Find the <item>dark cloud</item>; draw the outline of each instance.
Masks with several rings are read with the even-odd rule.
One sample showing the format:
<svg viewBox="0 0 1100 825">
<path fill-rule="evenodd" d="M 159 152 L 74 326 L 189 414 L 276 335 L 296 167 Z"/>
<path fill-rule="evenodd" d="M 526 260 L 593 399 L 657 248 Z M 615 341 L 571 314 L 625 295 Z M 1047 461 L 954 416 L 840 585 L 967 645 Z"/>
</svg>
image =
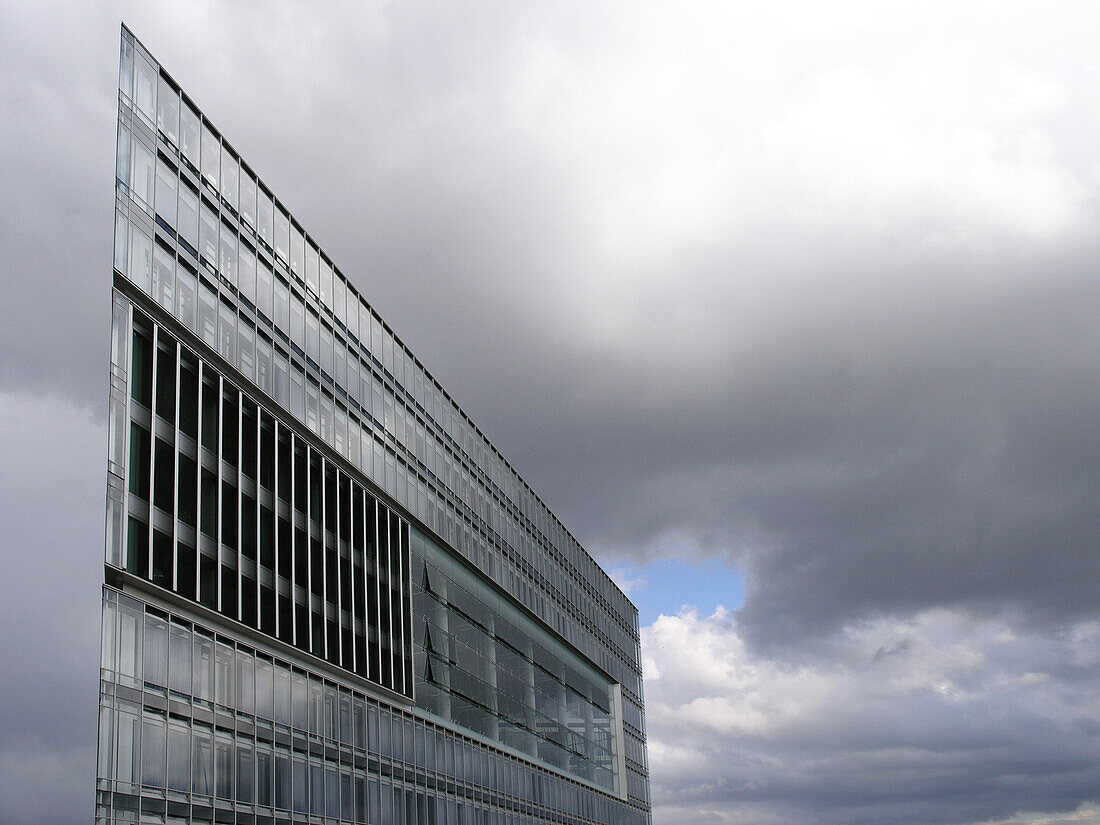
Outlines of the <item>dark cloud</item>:
<svg viewBox="0 0 1100 825">
<path fill-rule="evenodd" d="M 240 6 L 216 3 L 173 6 L 0 3 L 6 47 L 0 53 L 3 322 L 0 326 L 0 392 L 6 406 L 83 438 L 102 418 L 106 371 L 117 21 L 128 23 L 579 538 L 604 559 L 719 555 L 748 571 L 746 602 L 728 633 L 745 651 L 739 664 L 775 675 L 814 654 L 874 700 L 873 715 L 829 729 L 819 717 L 747 740 L 741 757 L 723 735 L 696 729 L 697 742 L 674 736 L 691 683 L 653 720 L 655 780 L 664 821 L 971 821 L 1023 810 L 1073 810 L 1095 773 L 1094 717 L 1070 706 L 1095 704 L 1095 688 L 1069 660 L 1046 661 L 1043 645 L 1060 652 L 1100 611 L 1095 537 L 1100 530 L 1100 392 L 1094 374 L 1100 322 L 1095 156 L 1100 103 L 1092 57 L 1096 10 L 1079 5 L 1040 15 L 1029 5 L 876 8 L 788 4 L 689 11 L 657 4 L 555 9 L 502 4 L 446 9 L 427 3 Z M 85 483 L 54 472 L 74 449 L 95 494 L 31 543 L 64 576 L 44 576 L 6 556 L 11 616 L 34 616 L 25 634 L 4 634 L 3 661 L 36 661 L 49 688 L 0 705 L 6 771 L 41 761 L 43 772 L 86 769 L 94 688 L 76 697 L 84 639 L 67 638 L 49 606 L 77 604 L 94 624 L 103 459 L 64 440 L 39 445 L 49 460 L 5 464 L 4 547 L 26 544 L 44 501 Z M 1026 665 L 1046 675 L 1058 718 L 1006 704 L 991 716 L 980 703 L 883 693 L 873 668 L 850 663 L 855 629 L 949 611 L 943 645 L 998 620 L 1030 642 L 1011 657 L 978 668 L 977 697 Z M 904 635 L 879 639 L 865 657 L 877 667 L 910 668 L 918 645 Z M 694 749 L 708 764 L 697 782 L 688 763 L 662 757 L 659 747 Z M 1034 803 L 994 783 L 1018 767 Z M 902 722 L 928 716 L 926 740 Z M 31 809 L 4 808 L 4 818 L 30 822 Z M 883 765 L 866 771 L 865 746 Z"/>
<path fill-rule="evenodd" d="M 1 392 L 0 397 L 0 453 L 4 458 L 4 472 L 0 474 L 0 530 L 4 550 L 0 554 L 0 697 L 0 788 L 0 822 L 16 823 L 85 821 L 93 811 L 98 685 L 99 614 L 104 518 L 106 429 L 91 412 L 51 398 L 25 393 Z"/>
</svg>

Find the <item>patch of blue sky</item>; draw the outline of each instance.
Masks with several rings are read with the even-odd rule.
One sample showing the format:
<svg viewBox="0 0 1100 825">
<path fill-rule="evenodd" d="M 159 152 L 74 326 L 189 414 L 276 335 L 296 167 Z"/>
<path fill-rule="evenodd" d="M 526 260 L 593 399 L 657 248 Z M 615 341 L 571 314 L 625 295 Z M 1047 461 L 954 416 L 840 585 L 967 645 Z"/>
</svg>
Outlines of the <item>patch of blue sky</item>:
<svg viewBox="0 0 1100 825">
<path fill-rule="evenodd" d="M 675 558 L 666 558 L 643 565 L 628 563 L 609 564 L 607 568 L 617 584 L 625 590 L 638 609 L 640 626 L 652 625 L 659 615 L 676 615 L 685 608 L 694 607 L 703 615 L 712 615 L 719 605 L 731 611 L 740 607 L 744 603 L 745 585 L 745 572 L 716 558 L 695 562 Z"/>
</svg>

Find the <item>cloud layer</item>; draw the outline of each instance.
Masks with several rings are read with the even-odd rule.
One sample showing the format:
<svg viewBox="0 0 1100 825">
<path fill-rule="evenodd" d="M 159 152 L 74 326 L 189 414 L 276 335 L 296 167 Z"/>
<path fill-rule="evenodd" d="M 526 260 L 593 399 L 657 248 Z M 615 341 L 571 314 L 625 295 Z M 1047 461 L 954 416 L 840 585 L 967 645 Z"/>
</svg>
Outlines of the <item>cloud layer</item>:
<svg viewBox="0 0 1100 825">
<path fill-rule="evenodd" d="M 1034 631 L 1008 617 L 977 618 L 945 609 L 925 611 L 907 620 L 885 619 L 849 626 L 819 646 L 782 659 L 759 656 L 745 643 L 735 615 L 721 609 L 709 618 L 692 611 L 659 618 L 645 633 L 647 714 L 657 810 L 655 821 L 874 823 L 886 821 L 933 823 L 984 822 L 1089 799 L 1100 785 L 1100 714 L 1092 697 L 1100 672 L 1100 622 L 1081 622 L 1054 636 Z M 1100 821 L 1094 808 L 1088 822 Z"/>
<path fill-rule="evenodd" d="M 85 638 L 64 636 L 59 604 L 94 628 L 100 545 L 114 113 L 118 20 L 124 18 L 587 547 L 609 562 L 717 556 L 747 573 L 746 604 L 733 615 L 667 615 L 647 631 L 657 822 L 1039 822 L 1044 815 L 1095 818 L 1087 786 L 1097 787 L 1095 623 L 1100 615 L 1100 384 L 1099 170 L 1100 78 L 1092 68 L 1098 11 L 1086 3 L 769 3 L 762 7 L 625 1 L 598 5 L 274 3 L 259 10 L 237 4 L 28 4 L 1 1 L 0 186 L 5 277 L 0 279 L 0 391 L 6 431 L 1 546 L 28 550 L 1 554 L 6 592 L 2 663 L 40 670 L 43 689 L 0 704 L 0 774 L 7 779 L 89 769 L 91 726 L 79 727 L 95 698 Z M 33 821 L 40 813 L 0 794 L 0 820 Z"/>
</svg>

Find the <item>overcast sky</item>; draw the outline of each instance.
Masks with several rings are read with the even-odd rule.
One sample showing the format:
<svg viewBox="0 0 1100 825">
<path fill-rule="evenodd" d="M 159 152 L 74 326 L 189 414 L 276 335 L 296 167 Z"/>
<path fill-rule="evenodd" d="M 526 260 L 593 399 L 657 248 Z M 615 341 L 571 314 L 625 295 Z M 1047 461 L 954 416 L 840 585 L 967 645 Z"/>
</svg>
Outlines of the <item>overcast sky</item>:
<svg viewBox="0 0 1100 825">
<path fill-rule="evenodd" d="M 655 823 L 1022 825 L 1100 824 L 1100 65 L 1095 56 L 1100 7 L 1087 2 L 604 3 L 34 3 L 0 0 L 0 690 L 0 823 L 85 822 L 92 816 L 98 623 L 102 557 L 113 160 L 119 23 L 124 19 L 579 539 L 648 607 L 642 635 Z M 676 590 L 669 566 L 728 571 L 730 593 Z"/>
</svg>

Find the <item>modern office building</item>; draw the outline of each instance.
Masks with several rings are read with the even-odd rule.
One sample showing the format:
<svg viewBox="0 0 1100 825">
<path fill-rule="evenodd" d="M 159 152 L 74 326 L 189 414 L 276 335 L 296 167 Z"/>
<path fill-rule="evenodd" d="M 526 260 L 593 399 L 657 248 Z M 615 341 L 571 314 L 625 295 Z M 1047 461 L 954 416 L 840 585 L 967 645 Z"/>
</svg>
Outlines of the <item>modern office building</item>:
<svg viewBox="0 0 1100 825">
<path fill-rule="evenodd" d="M 148 52 L 124 28 L 119 82 L 107 514 L 96 815 L 97 823 L 378 823 L 382 825 L 491 825 L 545 823 L 641 825 L 650 821 L 637 610 L 375 312 L 282 203 Z"/>
</svg>

